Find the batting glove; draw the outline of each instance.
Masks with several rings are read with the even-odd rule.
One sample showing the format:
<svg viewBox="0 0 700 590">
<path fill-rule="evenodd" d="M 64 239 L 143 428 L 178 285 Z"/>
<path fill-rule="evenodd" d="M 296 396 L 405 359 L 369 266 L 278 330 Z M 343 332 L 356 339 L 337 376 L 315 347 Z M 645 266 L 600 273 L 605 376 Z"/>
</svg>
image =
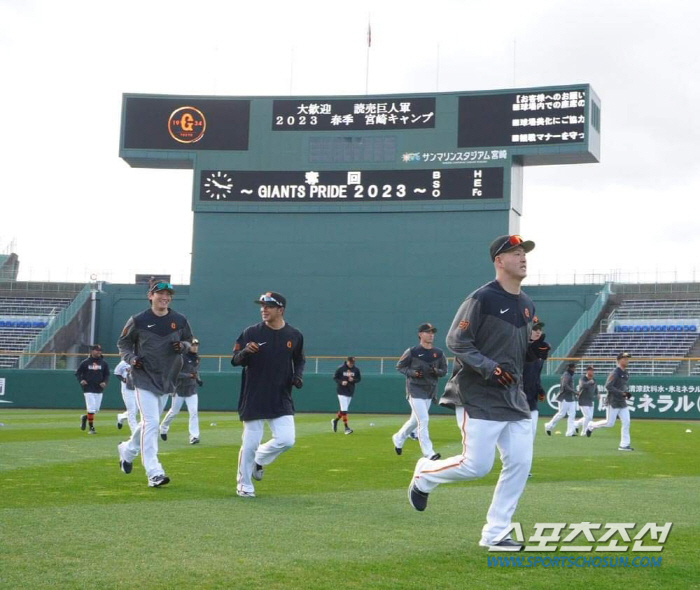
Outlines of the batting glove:
<svg viewBox="0 0 700 590">
<path fill-rule="evenodd" d="M 515 381 L 511 373 L 504 369 L 498 364 L 491 375 L 491 381 L 503 387 L 507 387 L 513 384 Z"/>
</svg>

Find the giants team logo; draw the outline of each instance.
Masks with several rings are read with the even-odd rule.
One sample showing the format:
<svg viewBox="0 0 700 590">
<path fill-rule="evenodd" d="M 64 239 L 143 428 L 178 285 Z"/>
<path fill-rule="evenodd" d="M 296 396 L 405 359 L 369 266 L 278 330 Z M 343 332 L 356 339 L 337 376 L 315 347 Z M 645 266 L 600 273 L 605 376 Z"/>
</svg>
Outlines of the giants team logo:
<svg viewBox="0 0 700 590">
<path fill-rule="evenodd" d="M 466 320 L 463 320 L 459 322 L 458 326 L 460 330 L 466 330 L 468 327 L 470 323 L 470 322 Z"/>
<path fill-rule="evenodd" d="M 287 348 L 291 349 L 292 347 L 292 343 L 291 341 L 287 341 Z"/>
<path fill-rule="evenodd" d="M 172 322 L 170 326 L 171 328 L 171 329 L 175 330 L 177 327 L 176 323 L 174 322 Z"/>
<path fill-rule="evenodd" d="M 168 130 L 171 137 L 178 142 L 188 144 L 198 142 L 203 136 L 206 129 L 206 120 L 204 114 L 196 108 L 189 106 L 185 106 L 177 109 L 170 115 L 168 122 Z"/>
</svg>

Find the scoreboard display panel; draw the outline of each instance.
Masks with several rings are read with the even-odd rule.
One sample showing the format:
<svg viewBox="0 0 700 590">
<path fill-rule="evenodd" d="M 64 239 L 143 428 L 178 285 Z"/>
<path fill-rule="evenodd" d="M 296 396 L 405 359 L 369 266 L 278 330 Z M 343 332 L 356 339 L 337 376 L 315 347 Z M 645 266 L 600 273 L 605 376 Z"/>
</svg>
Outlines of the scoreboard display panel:
<svg viewBox="0 0 700 590">
<path fill-rule="evenodd" d="M 518 202 L 522 183 L 514 181 L 513 169 L 523 166 L 595 162 L 599 160 L 600 102 L 589 84 L 569 86 L 474 92 L 348 97 L 225 97 L 124 95 L 120 154 L 132 167 L 189 168 L 195 169 L 194 210 L 226 212 L 264 206 L 271 212 L 316 203 L 346 211 L 363 211 L 377 203 L 407 208 L 434 203 L 441 209 L 467 210 L 482 206 L 502 206 Z"/>
</svg>

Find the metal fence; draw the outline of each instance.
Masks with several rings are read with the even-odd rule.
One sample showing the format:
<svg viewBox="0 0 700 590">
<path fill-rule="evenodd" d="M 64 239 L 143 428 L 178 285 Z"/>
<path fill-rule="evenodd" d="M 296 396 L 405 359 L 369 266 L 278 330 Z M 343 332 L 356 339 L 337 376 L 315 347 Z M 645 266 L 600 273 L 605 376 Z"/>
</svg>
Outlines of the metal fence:
<svg viewBox="0 0 700 590">
<path fill-rule="evenodd" d="M 644 367 L 644 371 L 636 374 L 653 375 L 669 375 L 665 369 L 669 362 L 676 362 L 680 365 L 674 372 L 674 376 L 697 376 L 700 380 L 700 357 L 639 357 L 631 359 L 628 370 L 635 375 L 635 362 Z M 66 353 L 31 353 L 34 359 L 31 369 L 62 370 L 73 370 L 79 360 L 86 358 L 86 354 Z M 356 356 L 356 362 L 363 375 L 395 374 L 398 357 L 394 356 L 379 357 L 369 356 Z M 614 366 L 616 361 L 608 357 L 550 357 L 543 368 L 543 374 L 550 375 L 561 373 L 562 362 L 576 362 L 578 372 L 583 372 L 586 366 L 593 363 L 605 363 Z M 306 359 L 305 373 L 318 374 L 333 374 L 337 367 L 341 365 L 347 357 L 342 356 L 308 355 Z M 235 369 L 230 363 L 231 355 L 200 355 L 200 371 L 205 372 L 232 373 Z M 0 351 L 0 357 L 18 359 L 29 354 L 15 351 Z M 112 369 L 119 361 L 119 354 L 104 354 Z M 18 368 L 16 362 L 11 365 L 0 368 Z M 448 361 L 452 363 L 455 357 L 448 357 Z"/>
</svg>

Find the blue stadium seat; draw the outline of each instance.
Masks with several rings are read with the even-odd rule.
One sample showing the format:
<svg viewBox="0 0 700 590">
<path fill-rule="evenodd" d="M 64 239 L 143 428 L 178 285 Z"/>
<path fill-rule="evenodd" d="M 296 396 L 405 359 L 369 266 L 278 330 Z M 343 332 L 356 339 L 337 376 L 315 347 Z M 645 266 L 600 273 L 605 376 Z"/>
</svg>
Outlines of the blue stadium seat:
<svg viewBox="0 0 700 590">
<path fill-rule="evenodd" d="M 649 332 L 650 330 L 650 326 L 646 325 L 642 326 L 642 331 L 645 332 Z"/>
</svg>

